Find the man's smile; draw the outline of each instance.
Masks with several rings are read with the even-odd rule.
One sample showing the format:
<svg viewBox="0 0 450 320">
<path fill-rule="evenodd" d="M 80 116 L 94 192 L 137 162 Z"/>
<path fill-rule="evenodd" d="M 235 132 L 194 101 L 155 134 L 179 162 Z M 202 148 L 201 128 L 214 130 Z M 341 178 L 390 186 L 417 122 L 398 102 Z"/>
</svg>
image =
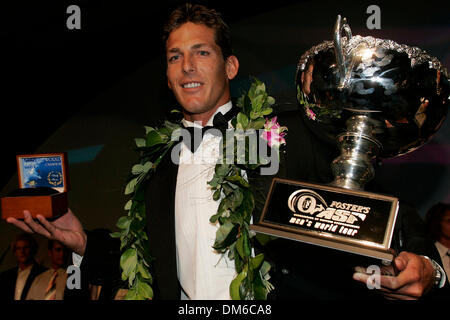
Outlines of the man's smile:
<svg viewBox="0 0 450 320">
<path fill-rule="evenodd" d="M 181 87 L 185 89 L 191 89 L 198 88 L 204 85 L 202 84 L 204 83 L 192 81 L 190 82 L 186 82 L 181 84 Z"/>
</svg>

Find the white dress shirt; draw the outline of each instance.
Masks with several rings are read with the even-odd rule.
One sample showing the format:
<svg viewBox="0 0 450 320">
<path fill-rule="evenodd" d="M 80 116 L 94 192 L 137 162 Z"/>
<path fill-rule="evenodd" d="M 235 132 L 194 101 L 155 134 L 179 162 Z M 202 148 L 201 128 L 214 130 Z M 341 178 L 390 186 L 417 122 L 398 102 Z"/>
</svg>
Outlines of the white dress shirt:
<svg viewBox="0 0 450 320">
<path fill-rule="evenodd" d="M 210 217 L 217 212 L 219 202 L 212 199 L 213 192 L 207 182 L 212 179 L 220 150 L 220 137 L 206 133 L 197 150 L 193 153 L 183 144 L 180 151 L 180 161 L 177 178 L 175 202 L 175 220 L 177 263 L 178 278 L 182 288 L 182 299 L 230 299 L 229 286 L 236 274 L 233 262 L 228 259 L 227 255 L 221 255 L 212 248 L 219 226 L 218 222 L 214 224 L 209 222 Z M 217 112 L 224 114 L 232 108 L 231 102 L 218 108 Z M 182 120 L 185 126 L 201 126 L 200 124 Z M 212 125 L 212 116 L 207 125 Z"/>
<path fill-rule="evenodd" d="M 31 265 L 22 270 L 19 267 L 17 277 L 15 289 L 15 300 L 20 300 L 21 298 L 22 293 L 28 277 L 30 274 L 33 265 Z"/>
<path fill-rule="evenodd" d="M 435 245 L 440 255 L 443 266 L 444 269 L 446 273 L 447 281 L 448 281 L 450 282 L 449 276 L 450 278 L 450 256 L 448 255 L 450 251 L 450 249 L 445 246 L 439 242 L 437 241 L 436 240 Z"/>
</svg>

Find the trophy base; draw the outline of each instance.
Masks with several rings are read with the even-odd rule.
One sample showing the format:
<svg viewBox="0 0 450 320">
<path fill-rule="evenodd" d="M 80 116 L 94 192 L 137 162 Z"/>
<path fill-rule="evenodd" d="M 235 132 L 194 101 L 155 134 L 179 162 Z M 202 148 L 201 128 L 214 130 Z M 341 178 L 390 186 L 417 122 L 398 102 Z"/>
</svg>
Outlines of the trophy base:
<svg viewBox="0 0 450 320">
<path fill-rule="evenodd" d="M 326 185 L 274 178 L 267 198 L 263 212 L 258 222 L 250 226 L 252 230 L 269 235 L 343 251 L 381 260 L 387 265 L 395 258 L 395 253 L 390 248 L 398 207 L 398 198 L 364 191 L 357 191 Z"/>
<path fill-rule="evenodd" d="M 315 245 L 338 250 L 380 260 L 381 260 L 386 264 L 390 264 L 395 257 L 395 253 L 392 249 L 386 250 L 378 250 L 369 248 L 362 246 L 350 245 L 345 243 L 341 243 L 335 240 L 328 240 L 324 238 L 310 236 L 293 231 L 271 224 L 253 224 L 250 228 L 256 232 L 268 235 Z"/>
<path fill-rule="evenodd" d="M 14 191 L 5 197 L 1 198 L 1 203 L 2 219 L 7 219 L 9 216 L 17 219 L 23 219 L 24 217 L 23 211 L 28 209 L 34 219 L 38 214 L 50 220 L 54 219 L 66 213 L 68 209 L 68 201 L 67 192 L 59 192 L 51 188 L 28 188 L 26 189 L 19 189 Z"/>
</svg>

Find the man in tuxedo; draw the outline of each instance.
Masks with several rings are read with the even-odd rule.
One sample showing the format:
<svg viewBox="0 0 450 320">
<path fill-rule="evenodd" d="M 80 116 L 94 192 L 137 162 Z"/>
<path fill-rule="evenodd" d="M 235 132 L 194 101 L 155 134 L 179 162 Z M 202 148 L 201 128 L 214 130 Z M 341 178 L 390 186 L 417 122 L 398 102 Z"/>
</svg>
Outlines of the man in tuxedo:
<svg viewBox="0 0 450 320">
<path fill-rule="evenodd" d="M 17 258 L 18 266 L 11 269 L 7 270 L 0 274 L 0 300 L 24 300 L 35 278 L 47 269 L 37 263 L 34 258 L 38 249 L 37 241 L 29 234 L 25 233 L 17 236 L 12 246 L 14 255 Z"/>
<path fill-rule="evenodd" d="M 189 150 L 184 144 L 180 150 L 180 160 L 185 156 L 193 156 L 197 161 L 192 164 L 180 162 L 178 166 L 167 158 L 159 166 L 148 187 L 146 194 L 146 203 L 148 222 L 149 244 L 152 256 L 156 258 L 152 267 L 155 297 L 161 299 L 229 299 L 229 284 L 235 276 L 234 263 L 216 252 L 212 248 L 218 226 L 210 223 L 209 219 L 217 210 L 218 202 L 213 200 L 207 184 L 214 172 L 214 162 L 204 161 L 203 155 L 214 154 L 221 143 L 216 137 L 206 135 L 196 150 Z M 229 29 L 218 13 L 203 6 L 186 4 L 172 13 L 164 29 L 167 63 L 167 74 L 168 84 L 182 108 L 184 127 L 213 125 L 216 116 L 223 115 L 228 122 L 237 113 L 231 102 L 229 82 L 238 74 L 239 61 L 232 53 Z M 70 211 L 52 223 L 41 216 L 36 216 L 40 223 L 33 221 L 29 212 L 24 212 L 24 223 L 11 218 L 7 221 L 29 232 L 37 232 L 50 238 L 60 240 L 82 257 L 82 264 L 106 282 L 116 276 L 103 274 L 111 264 L 118 264 L 120 255 L 119 244 L 109 237 L 109 231 L 85 232 L 76 216 Z M 329 165 L 330 150 L 313 146 L 318 138 L 309 133 L 297 111 L 286 116 L 280 115 L 280 122 L 289 119 L 289 136 L 294 151 L 288 151 L 286 165 L 293 177 L 321 181 L 323 177 L 328 176 L 329 170 L 317 163 Z M 391 298 L 410 298 L 420 296 L 428 291 L 434 284 L 434 267 L 427 259 L 409 252 L 402 252 L 396 261 L 397 267 L 402 271 L 398 277 L 382 277 L 383 294 L 396 294 Z M 282 265 L 296 252 L 301 259 L 302 253 L 294 243 L 285 244 L 277 240 L 267 247 L 269 257 L 274 263 L 274 279 L 277 288 L 272 297 L 288 297 L 282 292 L 293 292 L 282 278 L 293 274 Z M 352 277 L 336 273 L 341 282 L 353 282 Z M 296 262 L 310 265 L 313 270 L 315 261 L 310 258 Z M 356 278 L 365 283 L 365 273 L 357 273 Z M 298 150 L 309 149 L 313 154 L 299 154 Z M 283 257 L 274 254 L 278 251 L 285 253 Z"/>
</svg>

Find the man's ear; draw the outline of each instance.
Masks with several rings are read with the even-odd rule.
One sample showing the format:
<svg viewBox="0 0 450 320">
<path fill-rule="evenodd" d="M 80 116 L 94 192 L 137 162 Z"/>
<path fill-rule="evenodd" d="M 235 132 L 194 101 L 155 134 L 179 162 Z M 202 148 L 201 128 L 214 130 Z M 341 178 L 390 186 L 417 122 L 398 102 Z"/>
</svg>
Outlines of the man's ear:
<svg viewBox="0 0 450 320">
<path fill-rule="evenodd" d="M 239 67 L 239 62 L 236 56 L 232 55 L 226 58 L 226 73 L 229 80 L 231 80 L 237 75 Z"/>
</svg>

